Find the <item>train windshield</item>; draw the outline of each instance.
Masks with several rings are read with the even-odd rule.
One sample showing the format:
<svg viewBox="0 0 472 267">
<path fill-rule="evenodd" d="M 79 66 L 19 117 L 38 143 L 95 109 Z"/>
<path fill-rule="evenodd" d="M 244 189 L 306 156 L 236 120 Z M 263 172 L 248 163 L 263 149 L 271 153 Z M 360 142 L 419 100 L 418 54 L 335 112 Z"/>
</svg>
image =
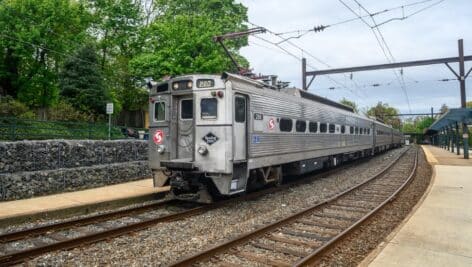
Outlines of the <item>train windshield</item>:
<svg viewBox="0 0 472 267">
<path fill-rule="evenodd" d="M 206 119 L 216 118 L 217 116 L 217 99 L 215 98 L 203 98 L 205 99 L 201 99 L 201 118 Z"/>
</svg>

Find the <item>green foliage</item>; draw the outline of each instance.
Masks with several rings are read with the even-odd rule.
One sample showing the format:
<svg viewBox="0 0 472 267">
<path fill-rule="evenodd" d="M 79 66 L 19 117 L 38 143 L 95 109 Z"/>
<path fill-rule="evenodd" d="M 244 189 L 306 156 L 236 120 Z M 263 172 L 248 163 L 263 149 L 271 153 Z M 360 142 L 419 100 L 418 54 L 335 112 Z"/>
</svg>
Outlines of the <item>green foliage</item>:
<svg viewBox="0 0 472 267">
<path fill-rule="evenodd" d="M 16 100 L 15 100 L 11 97 L 1 97 L 0 95 L 0 116 L 16 117 L 21 118 L 27 119 L 31 119 L 35 117 L 35 114 L 24 104 Z"/>
<path fill-rule="evenodd" d="M 392 107 L 391 107 L 386 103 L 378 102 L 377 106 L 372 107 L 367 111 L 367 115 L 372 116 L 378 118 L 382 120 L 387 124 L 388 124 L 397 129 L 400 129 L 400 126 L 401 122 L 398 116 L 398 110 Z"/>
<path fill-rule="evenodd" d="M 227 58 L 219 44 L 213 41 L 214 36 L 229 32 L 245 30 L 246 26 L 242 23 L 247 19 L 246 8 L 239 4 L 235 4 L 232 0 L 218 1 L 198 1 L 194 0 L 180 1 L 158 1 L 158 5 L 163 13 L 146 29 L 145 33 L 148 37 L 142 54 L 134 58 L 130 63 L 132 73 L 137 77 L 152 77 L 158 79 L 166 75 L 177 75 L 187 73 L 219 73 L 233 68 L 231 61 Z M 247 38 L 242 38 L 234 41 L 228 41 L 224 43 L 235 57 L 240 60 L 242 65 L 248 65 L 238 53 L 238 49 L 247 44 Z"/>
<path fill-rule="evenodd" d="M 60 74 L 61 96 L 77 109 L 83 112 L 92 112 L 96 114 L 104 114 L 107 101 L 110 99 L 109 95 L 105 86 L 101 71 L 98 66 L 98 59 L 96 55 L 95 50 L 92 46 L 88 45 L 79 49 L 76 54 L 66 59 L 63 69 Z"/>
<path fill-rule="evenodd" d="M 355 113 L 359 113 L 358 107 L 356 103 L 352 101 L 348 100 L 347 99 L 343 97 L 343 99 L 339 102 L 342 104 L 347 106 L 352 107 Z"/>
<path fill-rule="evenodd" d="M 113 101 L 116 115 L 122 110 L 135 111 L 146 110 L 148 101 L 147 89 L 143 88 L 142 82 L 144 77 L 160 78 L 165 75 L 175 75 L 191 73 L 220 73 L 234 68 L 220 46 L 213 41 L 213 36 L 246 29 L 247 8 L 233 0 L 157 0 L 151 1 L 118 0 L 8 0 L 0 3 L 0 96 L 10 95 L 45 118 L 65 120 L 100 119 L 107 101 Z M 248 62 L 239 53 L 239 49 L 247 44 L 247 37 L 224 41 L 227 47 L 242 66 L 247 68 Z"/>
<path fill-rule="evenodd" d="M 72 49 L 85 38 L 84 34 L 88 23 L 89 17 L 80 2 L 65 0 L 13 0 L 3 1 L 0 7 L 0 26 L 2 37 L 0 41 L 0 69 L 0 85 L 3 89 L 3 94 L 17 97 L 23 102 L 32 107 L 49 107 L 57 101 L 58 94 L 57 75 L 58 67 L 64 58 L 64 54 Z"/>
<path fill-rule="evenodd" d="M 57 138 L 66 139 L 108 139 L 108 125 L 103 123 L 81 123 L 69 122 L 51 121 L 29 120 L 7 117 L 0 117 L 0 140 L 30 140 L 53 139 Z M 111 132 L 111 139 L 121 139 L 125 138 L 119 127 L 112 127 Z"/>
<path fill-rule="evenodd" d="M 428 116 L 423 116 L 419 117 L 414 118 L 416 119 L 412 119 L 406 120 L 403 124 L 402 131 L 406 133 L 423 133 L 424 130 L 433 124 L 434 120 L 434 119 Z"/>
<path fill-rule="evenodd" d="M 466 107 L 468 108 L 472 108 L 472 101 L 468 101 L 467 103 L 466 101 Z"/>
<path fill-rule="evenodd" d="M 49 120 L 58 121 L 75 121 L 79 122 L 84 121 L 88 122 L 97 121 L 97 117 L 94 114 L 82 112 L 75 109 L 70 103 L 63 101 L 59 101 L 56 105 L 48 109 L 47 116 Z"/>
</svg>

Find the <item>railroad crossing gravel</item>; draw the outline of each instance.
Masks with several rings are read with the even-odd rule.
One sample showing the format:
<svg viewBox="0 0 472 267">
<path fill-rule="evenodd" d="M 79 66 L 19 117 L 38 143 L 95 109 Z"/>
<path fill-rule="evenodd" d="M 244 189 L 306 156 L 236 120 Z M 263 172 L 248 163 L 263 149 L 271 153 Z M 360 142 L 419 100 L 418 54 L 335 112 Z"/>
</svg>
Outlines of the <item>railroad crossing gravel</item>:
<svg viewBox="0 0 472 267">
<path fill-rule="evenodd" d="M 368 161 L 340 171 L 327 177 L 317 179 L 310 183 L 293 187 L 289 189 L 262 197 L 256 200 L 242 202 L 214 210 L 179 221 L 159 224 L 148 229 L 114 239 L 67 251 L 54 252 L 34 259 L 30 261 L 31 265 L 47 266 L 54 265 L 100 265 L 104 264 L 138 266 L 151 266 L 168 265 L 180 258 L 195 253 L 204 248 L 272 222 L 336 194 L 354 185 L 364 181 L 387 165 L 406 148 L 401 148 L 382 154 Z"/>
</svg>

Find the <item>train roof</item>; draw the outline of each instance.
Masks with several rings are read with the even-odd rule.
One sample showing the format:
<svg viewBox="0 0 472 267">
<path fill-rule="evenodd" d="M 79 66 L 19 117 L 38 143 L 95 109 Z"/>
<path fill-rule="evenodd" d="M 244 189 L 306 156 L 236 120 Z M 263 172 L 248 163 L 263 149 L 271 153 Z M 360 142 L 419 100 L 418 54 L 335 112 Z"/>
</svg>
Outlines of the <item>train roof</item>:
<svg viewBox="0 0 472 267">
<path fill-rule="evenodd" d="M 306 99 L 323 104 L 347 111 L 353 113 L 355 112 L 352 107 L 345 105 L 335 101 L 313 94 L 301 89 L 292 87 L 293 88 L 278 88 L 265 83 L 242 76 L 225 72 L 222 76 L 223 79 L 235 79 L 244 81 L 252 84 L 257 87 L 262 88 L 266 88 L 275 90 L 294 96 Z"/>
</svg>

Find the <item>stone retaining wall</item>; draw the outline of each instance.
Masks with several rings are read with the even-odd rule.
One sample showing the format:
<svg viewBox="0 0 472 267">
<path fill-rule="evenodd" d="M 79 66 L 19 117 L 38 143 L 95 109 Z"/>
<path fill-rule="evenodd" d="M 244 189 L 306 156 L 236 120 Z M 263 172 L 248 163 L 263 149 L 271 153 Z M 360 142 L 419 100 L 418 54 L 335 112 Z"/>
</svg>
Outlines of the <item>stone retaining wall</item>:
<svg viewBox="0 0 472 267">
<path fill-rule="evenodd" d="M 133 140 L 105 141 L 78 140 L 48 140 L 40 141 L 0 142 L 0 200 L 8 200 L 28 198 L 43 195 L 85 189 L 135 180 L 152 176 L 147 161 L 148 156 L 147 147 L 147 141 Z"/>
</svg>

